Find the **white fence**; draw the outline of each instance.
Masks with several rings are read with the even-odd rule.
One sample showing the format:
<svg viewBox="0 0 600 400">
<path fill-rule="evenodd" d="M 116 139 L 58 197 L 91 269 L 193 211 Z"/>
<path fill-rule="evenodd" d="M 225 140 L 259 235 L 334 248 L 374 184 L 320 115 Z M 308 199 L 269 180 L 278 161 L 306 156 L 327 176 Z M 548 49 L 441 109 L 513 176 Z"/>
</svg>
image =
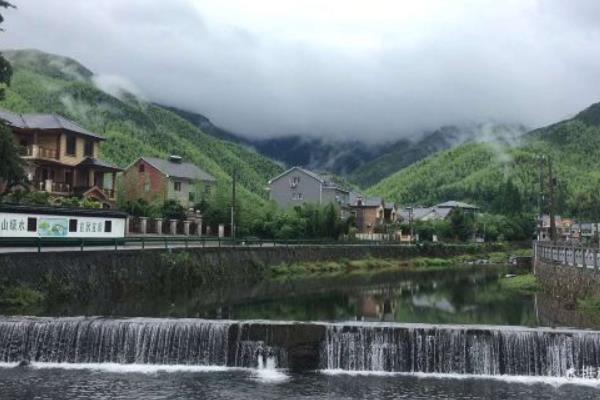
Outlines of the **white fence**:
<svg viewBox="0 0 600 400">
<path fill-rule="evenodd" d="M 534 255 L 536 260 L 558 263 L 562 265 L 581 268 L 585 268 L 593 270 L 599 269 L 600 259 L 600 248 L 589 248 L 564 244 L 556 244 L 540 242 L 536 242 L 534 246 Z"/>
</svg>

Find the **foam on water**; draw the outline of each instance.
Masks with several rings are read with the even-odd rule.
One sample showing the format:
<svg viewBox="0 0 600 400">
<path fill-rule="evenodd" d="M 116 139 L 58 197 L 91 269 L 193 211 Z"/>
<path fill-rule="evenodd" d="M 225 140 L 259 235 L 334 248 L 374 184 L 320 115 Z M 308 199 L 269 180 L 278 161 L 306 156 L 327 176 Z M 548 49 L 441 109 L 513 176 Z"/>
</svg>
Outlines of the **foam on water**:
<svg viewBox="0 0 600 400">
<path fill-rule="evenodd" d="M 491 380 L 532 385 L 535 384 L 545 384 L 555 387 L 559 387 L 565 385 L 573 385 L 600 388 L 600 379 L 575 378 L 536 376 L 489 375 L 460 374 L 454 373 L 432 373 L 410 372 L 363 371 L 357 371 L 337 369 L 326 369 L 318 372 L 327 375 L 372 376 L 381 377 L 396 377 L 401 376 L 414 377 L 422 379 L 444 379 L 467 380 Z"/>
<path fill-rule="evenodd" d="M 289 376 L 285 374 L 282 370 L 277 370 L 277 362 L 275 358 L 271 356 L 269 357 L 264 357 L 260 355 L 258 357 L 258 368 L 253 372 L 256 380 L 265 383 L 278 383 L 286 381 L 289 379 Z"/>
</svg>

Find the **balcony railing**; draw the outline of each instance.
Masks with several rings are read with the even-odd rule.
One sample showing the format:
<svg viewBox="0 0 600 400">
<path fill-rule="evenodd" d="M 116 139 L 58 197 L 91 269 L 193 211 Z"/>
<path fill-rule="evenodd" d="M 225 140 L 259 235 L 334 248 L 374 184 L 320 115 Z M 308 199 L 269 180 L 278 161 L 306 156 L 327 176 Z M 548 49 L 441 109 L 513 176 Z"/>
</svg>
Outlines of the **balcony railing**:
<svg viewBox="0 0 600 400">
<path fill-rule="evenodd" d="M 58 159 L 58 150 L 37 145 L 30 145 L 28 146 L 22 146 L 20 150 L 21 156 L 27 157 L 49 159 Z"/>
<path fill-rule="evenodd" d="M 109 199 L 114 199 L 115 197 L 115 190 L 112 189 L 102 188 L 101 189 Z"/>
<path fill-rule="evenodd" d="M 33 181 L 32 184 L 37 190 L 51 193 L 64 194 L 72 194 L 71 185 L 67 183 L 56 182 L 49 180 L 44 181 Z"/>
</svg>

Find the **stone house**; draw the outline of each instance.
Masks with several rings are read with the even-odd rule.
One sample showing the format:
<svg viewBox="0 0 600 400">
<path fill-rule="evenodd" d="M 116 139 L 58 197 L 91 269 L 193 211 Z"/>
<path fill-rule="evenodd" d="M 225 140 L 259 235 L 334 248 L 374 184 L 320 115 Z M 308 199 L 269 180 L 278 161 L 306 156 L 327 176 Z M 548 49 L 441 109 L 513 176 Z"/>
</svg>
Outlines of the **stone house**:
<svg viewBox="0 0 600 400">
<path fill-rule="evenodd" d="M 112 208 L 116 202 L 116 175 L 121 169 L 99 158 L 101 142 L 105 140 L 102 136 L 96 134 L 61 116 L 52 114 L 17 114 L 0 109 L 0 118 L 11 130 L 14 136 L 14 140 L 26 165 L 25 170 L 30 188 L 37 191 L 44 191 L 55 197 L 77 197 L 96 200 L 106 208 Z"/>
<path fill-rule="evenodd" d="M 134 201 L 142 198 L 148 202 L 175 200 L 185 207 L 189 208 L 209 196 L 216 184 L 215 178 L 195 165 L 184 161 L 178 156 L 170 156 L 167 160 L 149 157 L 141 157 L 126 168 L 123 174 L 124 192 L 125 200 Z"/>
<path fill-rule="evenodd" d="M 350 211 L 354 216 L 357 229 L 360 234 L 371 234 L 376 233 L 377 228 L 383 226 L 386 221 L 385 218 L 385 203 L 383 199 L 378 197 L 370 198 L 354 194 L 349 205 Z"/>
</svg>

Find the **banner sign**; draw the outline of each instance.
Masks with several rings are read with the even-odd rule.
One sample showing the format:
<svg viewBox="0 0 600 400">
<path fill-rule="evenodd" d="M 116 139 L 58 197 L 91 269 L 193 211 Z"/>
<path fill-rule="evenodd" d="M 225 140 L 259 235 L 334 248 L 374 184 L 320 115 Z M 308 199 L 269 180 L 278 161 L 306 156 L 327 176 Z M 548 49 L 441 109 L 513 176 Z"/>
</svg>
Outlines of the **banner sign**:
<svg viewBox="0 0 600 400">
<path fill-rule="evenodd" d="M 40 237 L 66 237 L 68 232 L 68 220 L 64 218 L 47 218 L 43 217 L 39 218 L 38 225 L 38 232 Z"/>
</svg>

